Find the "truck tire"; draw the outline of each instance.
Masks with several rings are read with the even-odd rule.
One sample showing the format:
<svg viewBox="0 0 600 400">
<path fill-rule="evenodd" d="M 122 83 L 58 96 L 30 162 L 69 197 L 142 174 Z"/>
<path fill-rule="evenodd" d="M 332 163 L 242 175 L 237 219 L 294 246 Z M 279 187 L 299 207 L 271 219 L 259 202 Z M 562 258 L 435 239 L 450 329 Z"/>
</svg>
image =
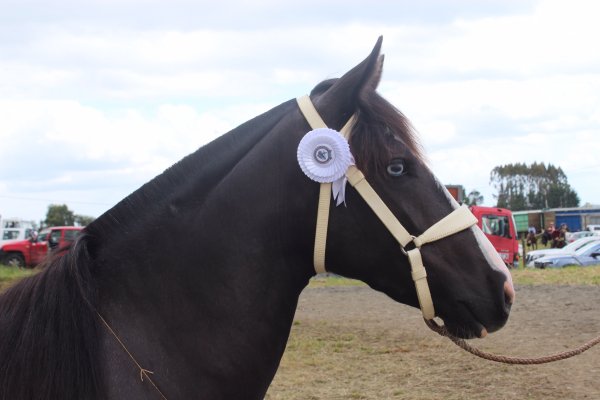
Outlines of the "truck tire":
<svg viewBox="0 0 600 400">
<path fill-rule="evenodd" d="M 25 267 L 25 263 L 24 259 L 22 255 L 18 253 L 8 253 L 10 254 L 6 255 L 3 261 L 4 264 L 10 266 L 21 268 Z"/>
</svg>

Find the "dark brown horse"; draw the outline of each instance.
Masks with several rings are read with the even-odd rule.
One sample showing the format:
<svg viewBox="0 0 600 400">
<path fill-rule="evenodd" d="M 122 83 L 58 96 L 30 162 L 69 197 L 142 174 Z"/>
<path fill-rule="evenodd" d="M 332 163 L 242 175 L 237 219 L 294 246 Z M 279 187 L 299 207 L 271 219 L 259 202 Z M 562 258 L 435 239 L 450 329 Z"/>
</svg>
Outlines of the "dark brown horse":
<svg viewBox="0 0 600 400">
<path fill-rule="evenodd" d="M 71 250 L 46 262 L 41 272 L 16 284 L 0 296 L 0 399 L 161 399 L 161 393 L 149 382 L 148 375 L 168 399 L 263 399 L 285 349 L 299 295 L 314 273 L 312 260 L 319 186 L 307 178 L 298 166 L 296 152 L 300 140 L 310 129 L 295 101 L 288 101 L 249 121 L 188 156 L 123 200 L 88 226 Z M 424 162 L 406 117 L 375 92 L 383 66 L 379 41 L 369 57 L 339 79 L 322 82 L 311 92 L 311 99 L 329 127 L 339 130 L 352 114 L 356 117 L 349 143 L 356 162 L 378 194 L 408 231 L 417 236 L 456 207 Z M 504 265 L 476 226 L 426 246 L 422 251 L 436 312 L 454 334 L 470 338 L 499 329 L 506 322 L 513 294 Z M 347 187 L 346 206 L 331 206 L 326 258 L 328 271 L 363 281 L 397 301 L 418 307 L 407 258 L 398 244 L 353 188 Z M 102 315 L 130 353 L 132 359 L 101 320 Z M 133 358 L 149 371 L 143 381 Z"/>
</svg>

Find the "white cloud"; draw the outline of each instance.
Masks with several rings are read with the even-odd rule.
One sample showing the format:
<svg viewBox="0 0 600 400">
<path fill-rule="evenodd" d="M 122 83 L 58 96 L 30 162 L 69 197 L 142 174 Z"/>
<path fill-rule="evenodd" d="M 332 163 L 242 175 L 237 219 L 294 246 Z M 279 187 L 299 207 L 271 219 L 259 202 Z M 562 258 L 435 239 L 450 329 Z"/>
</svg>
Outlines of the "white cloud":
<svg viewBox="0 0 600 400">
<path fill-rule="evenodd" d="M 476 73 L 482 71 L 492 71 L 502 74 L 516 74 L 523 75 L 550 74 L 574 68 L 584 68 L 584 70 L 596 70 L 600 64 L 600 53 L 590 50 L 595 47 L 596 38 L 600 37 L 600 27 L 595 21 L 600 9 L 599 3 L 585 1 L 548 1 L 540 3 L 532 15 L 512 15 L 471 20 L 457 20 L 454 26 L 454 32 L 445 39 L 438 42 L 438 50 L 434 56 L 434 65 L 441 67 L 446 66 L 463 73 Z"/>
</svg>

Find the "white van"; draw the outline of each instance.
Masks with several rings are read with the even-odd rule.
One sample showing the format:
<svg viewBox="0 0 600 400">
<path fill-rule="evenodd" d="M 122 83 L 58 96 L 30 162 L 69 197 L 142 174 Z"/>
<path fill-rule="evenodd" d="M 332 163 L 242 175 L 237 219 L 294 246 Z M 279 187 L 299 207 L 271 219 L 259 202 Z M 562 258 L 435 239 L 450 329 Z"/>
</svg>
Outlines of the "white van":
<svg viewBox="0 0 600 400">
<path fill-rule="evenodd" d="M 25 221 L 17 218 L 12 218 L 10 219 L 2 219 L 0 225 L 0 245 L 5 243 L 9 241 L 22 240 L 26 239 L 30 237 L 31 233 L 34 229 L 33 222 L 29 221 Z"/>
</svg>

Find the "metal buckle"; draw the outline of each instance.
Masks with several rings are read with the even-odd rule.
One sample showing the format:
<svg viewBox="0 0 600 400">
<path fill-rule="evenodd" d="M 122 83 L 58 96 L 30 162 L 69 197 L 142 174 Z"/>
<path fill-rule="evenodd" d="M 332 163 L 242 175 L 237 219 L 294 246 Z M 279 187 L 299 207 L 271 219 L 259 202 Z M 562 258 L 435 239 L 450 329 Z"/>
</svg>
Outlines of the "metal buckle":
<svg viewBox="0 0 600 400">
<path fill-rule="evenodd" d="M 408 251 L 412 250 L 417 247 L 414 243 L 415 238 L 416 240 L 416 236 L 410 235 L 411 239 L 410 243 L 409 241 L 405 246 L 400 246 L 401 250 L 405 256 L 408 256 Z M 411 243 L 413 244 L 412 248 L 408 250 L 406 250 L 406 247 Z"/>
</svg>

